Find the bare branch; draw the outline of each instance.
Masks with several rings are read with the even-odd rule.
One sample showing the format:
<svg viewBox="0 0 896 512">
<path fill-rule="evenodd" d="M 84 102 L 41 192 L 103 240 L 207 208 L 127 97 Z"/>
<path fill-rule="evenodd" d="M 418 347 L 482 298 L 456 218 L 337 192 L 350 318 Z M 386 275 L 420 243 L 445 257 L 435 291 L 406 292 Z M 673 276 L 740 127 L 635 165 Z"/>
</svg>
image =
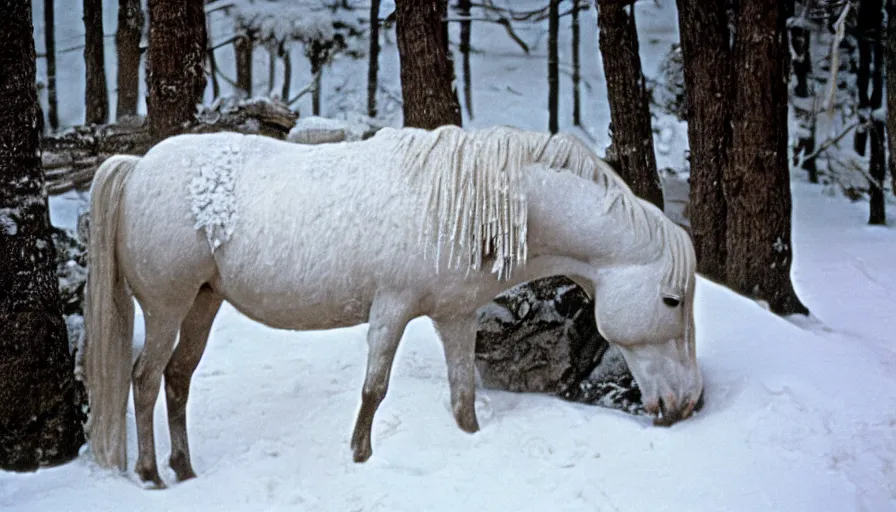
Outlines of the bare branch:
<svg viewBox="0 0 896 512">
<path fill-rule="evenodd" d="M 800 156 L 800 165 L 805 161 L 814 159 L 831 147 L 835 145 L 854 129 L 862 125 L 870 126 L 870 123 L 863 123 L 860 121 L 855 121 L 844 129 L 843 131 L 833 138 L 827 140 L 822 144 L 813 152 L 806 156 Z"/>
<path fill-rule="evenodd" d="M 845 35 L 847 17 L 851 4 L 847 2 L 842 12 L 834 25 L 835 29 L 835 34 L 831 48 L 831 68 L 829 82 L 829 86 L 825 101 L 825 109 L 829 111 L 833 108 L 837 86 L 837 75 L 839 68 L 839 53 L 838 49 Z"/>
<path fill-rule="evenodd" d="M 313 75 L 309 83 L 304 87 L 292 98 L 287 101 L 287 105 L 291 106 L 305 95 L 310 93 L 314 91 L 317 86 L 319 77 L 324 69 L 320 69 Z"/>
<path fill-rule="evenodd" d="M 470 21 L 487 22 L 502 25 L 505 29 L 508 35 L 527 55 L 531 52 L 528 46 L 515 32 L 509 19 L 505 18 L 492 19 L 488 18 L 477 18 L 465 16 L 461 16 L 459 17 L 453 17 L 444 19 L 447 22 L 459 22 Z"/>
<path fill-rule="evenodd" d="M 222 47 L 233 43 L 244 36 L 241 35 L 234 35 L 210 47 L 209 50 L 216 50 Z"/>
</svg>

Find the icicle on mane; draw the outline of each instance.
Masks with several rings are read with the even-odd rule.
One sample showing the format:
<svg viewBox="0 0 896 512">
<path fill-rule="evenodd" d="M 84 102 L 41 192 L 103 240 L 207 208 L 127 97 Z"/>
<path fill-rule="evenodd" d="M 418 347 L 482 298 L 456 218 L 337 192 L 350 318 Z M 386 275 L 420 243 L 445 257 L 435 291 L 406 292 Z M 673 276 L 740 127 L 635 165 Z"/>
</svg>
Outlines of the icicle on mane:
<svg viewBox="0 0 896 512">
<path fill-rule="evenodd" d="M 670 258 L 665 286 L 675 290 L 687 290 L 688 269 L 693 267 L 693 252 L 686 249 L 686 233 L 635 195 L 619 175 L 580 140 L 569 134 L 553 135 L 501 126 L 481 130 L 467 131 L 455 126 L 444 126 L 432 131 L 416 129 L 382 130 L 378 136 L 397 137 L 402 165 L 414 176 L 431 180 L 422 217 L 421 241 L 436 241 L 435 265 L 441 262 L 443 246 L 449 249 L 448 264 L 456 268 L 466 267 L 468 271 L 481 269 L 489 257 L 493 259 L 492 270 L 502 279 L 509 278 L 515 266 L 525 262 L 527 257 L 527 203 L 523 170 L 527 164 L 543 164 L 556 170 L 565 170 L 601 185 L 605 192 L 603 214 L 618 210 L 632 226 L 634 236 L 644 244 L 645 250 L 654 248 L 656 256 L 666 253 Z"/>
<path fill-rule="evenodd" d="M 443 247 L 449 249 L 448 264 L 456 268 L 466 267 L 468 271 L 481 269 L 489 258 L 493 259 L 492 270 L 501 279 L 509 279 L 515 265 L 525 262 L 527 257 L 527 200 L 524 187 L 523 166 L 532 162 L 530 144 L 525 144 L 520 132 L 508 129 L 465 131 L 458 127 L 446 126 L 432 131 L 406 129 L 396 132 L 403 157 L 403 166 L 413 174 L 432 180 L 425 203 L 421 236 L 428 241 L 434 238 L 436 243 L 435 265 L 441 264 Z M 529 138 L 536 139 L 546 137 L 533 132 Z"/>
</svg>

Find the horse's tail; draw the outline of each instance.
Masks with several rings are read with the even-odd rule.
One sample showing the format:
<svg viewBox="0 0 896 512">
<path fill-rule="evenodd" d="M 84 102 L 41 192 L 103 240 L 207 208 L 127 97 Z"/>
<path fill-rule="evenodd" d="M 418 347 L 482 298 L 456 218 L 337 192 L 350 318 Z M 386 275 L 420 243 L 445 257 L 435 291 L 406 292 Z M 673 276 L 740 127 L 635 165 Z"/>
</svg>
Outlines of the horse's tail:
<svg viewBox="0 0 896 512">
<path fill-rule="evenodd" d="M 91 450 L 97 463 L 103 467 L 118 467 L 123 470 L 127 468 L 126 447 L 126 417 L 132 360 L 132 341 L 134 318 L 134 308 L 132 295 L 119 268 L 116 252 L 122 193 L 130 173 L 141 158 L 133 156 L 117 155 L 106 160 L 97 171 L 91 188 L 90 221 L 88 244 L 89 271 L 86 289 L 85 314 L 86 339 L 85 344 L 85 374 L 90 406 L 90 414 L 87 428 Z"/>
</svg>

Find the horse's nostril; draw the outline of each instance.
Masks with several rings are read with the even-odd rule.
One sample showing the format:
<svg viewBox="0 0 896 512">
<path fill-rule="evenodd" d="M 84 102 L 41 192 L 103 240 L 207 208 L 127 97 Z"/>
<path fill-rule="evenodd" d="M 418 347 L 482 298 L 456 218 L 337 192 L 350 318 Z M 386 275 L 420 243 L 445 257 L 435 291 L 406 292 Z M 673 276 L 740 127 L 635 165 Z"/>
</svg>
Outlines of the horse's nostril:
<svg viewBox="0 0 896 512">
<path fill-rule="evenodd" d="M 667 426 L 671 425 L 671 411 L 667 410 L 668 405 L 664 399 L 661 396 L 658 400 L 658 404 L 657 408 L 656 415 L 653 422 L 655 426 Z"/>
<path fill-rule="evenodd" d="M 704 398 L 705 390 L 701 388 L 701 392 L 697 401 L 695 405 L 694 410 L 695 412 L 699 411 L 703 408 L 704 404 Z"/>
<path fill-rule="evenodd" d="M 676 411 L 667 409 L 668 406 L 662 398 L 658 398 L 657 416 L 653 420 L 653 425 L 656 426 L 668 427 L 675 423 L 678 419 L 678 415 Z"/>
</svg>

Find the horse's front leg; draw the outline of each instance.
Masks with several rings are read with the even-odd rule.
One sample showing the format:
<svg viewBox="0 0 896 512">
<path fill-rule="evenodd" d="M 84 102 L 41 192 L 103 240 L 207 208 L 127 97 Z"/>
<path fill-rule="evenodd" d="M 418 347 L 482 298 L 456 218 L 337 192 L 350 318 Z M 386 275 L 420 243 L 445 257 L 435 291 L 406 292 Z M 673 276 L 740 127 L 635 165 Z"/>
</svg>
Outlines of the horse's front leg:
<svg viewBox="0 0 896 512">
<path fill-rule="evenodd" d="M 362 401 L 354 429 L 351 444 L 354 462 L 365 462 L 372 454 L 371 443 L 371 433 L 374 416 L 378 407 L 387 393 L 389 380 L 396 351 L 405 327 L 411 316 L 414 299 L 399 293 L 379 292 L 372 303 L 369 318 L 368 342 L 369 348 L 366 375 L 362 393 Z"/>
<path fill-rule="evenodd" d="M 475 410 L 475 372 L 474 367 L 475 347 L 477 324 L 474 314 L 434 319 L 434 324 L 443 344 L 447 367 L 453 413 L 459 427 L 466 432 L 473 433 L 477 432 L 479 428 Z"/>
</svg>

